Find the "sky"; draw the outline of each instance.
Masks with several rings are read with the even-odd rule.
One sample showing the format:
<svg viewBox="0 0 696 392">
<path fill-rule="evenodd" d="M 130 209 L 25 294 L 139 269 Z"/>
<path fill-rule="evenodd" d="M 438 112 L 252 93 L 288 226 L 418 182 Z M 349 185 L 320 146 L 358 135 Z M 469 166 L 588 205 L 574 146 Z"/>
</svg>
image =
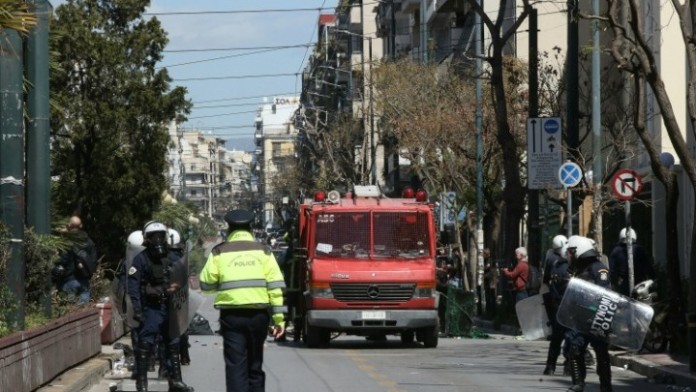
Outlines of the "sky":
<svg viewBox="0 0 696 392">
<path fill-rule="evenodd" d="M 338 0 L 152 0 L 145 17 L 157 16 L 168 34 L 169 42 L 160 66 L 167 68 L 174 85 L 187 87 L 188 97 L 194 105 L 188 121 L 179 125 L 186 129 L 196 129 L 227 140 L 227 147 L 233 149 L 254 150 L 254 113 L 265 97 L 270 101 L 274 96 L 288 96 L 299 95 L 302 87 L 301 74 L 317 40 L 317 24 L 320 13 L 333 13 Z M 67 0 L 49 0 L 55 9 Z"/>
</svg>

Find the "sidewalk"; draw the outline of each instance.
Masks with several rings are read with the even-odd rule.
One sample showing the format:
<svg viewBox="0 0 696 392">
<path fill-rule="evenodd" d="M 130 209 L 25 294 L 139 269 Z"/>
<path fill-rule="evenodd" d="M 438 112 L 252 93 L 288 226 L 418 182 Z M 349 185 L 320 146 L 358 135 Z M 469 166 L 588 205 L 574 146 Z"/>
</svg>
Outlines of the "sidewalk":
<svg viewBox="0 0 696 392">
<path fill-rule="evenodd" d="M 681 391 L 681 388 L 690 388 L 685 391 L 696 390 L 696 372 L 693 373 L 689 371 L 689 358 L 685 355 L 635 353 L 623 350 L 610 350 L 611 362 L 613 366 L 623 368 L 644 376 L 648 378 L 650 382 L 657 384 L 668 385 L 673 385 L 677 387 L 676 391 Z M 514 336 L 517 335 L 518 329 L 509 325 L 502 325 L 499 329 L 495 329 L 492 321 L 476 318 L 475 325 L 480 328 L 487 330 Z"/>
<path fill-rule="evenodd" d="M 656 384 L 676 386 L 675 391 L 681 391 L 696 390 L 696 373 L 689 373 L 688 356 L 675 356 L 668 354 L 639 354 L 618 350 L 614 350 L 610 352 L 613 366 L 624 368 L 646 377 L 652 382 Z M 122 350 L 113 350 L 113 345 L 102 345 L 102 353 L 61 374 L 47 385 L 37 390 L 39 392 L 85 392 L 92 386 L 98 384 L 112 368 L 114 362 L 121 358 Z M 476 325 L 481 329 L 514 336 L 517 332 L 515 328 L 504 324 L 498 331 L 494 329 L 491 321 L 476 319 Z M 129 344 L 131 340 L 127 337 L 123 337 L 118 341 Z"/>
</svg>

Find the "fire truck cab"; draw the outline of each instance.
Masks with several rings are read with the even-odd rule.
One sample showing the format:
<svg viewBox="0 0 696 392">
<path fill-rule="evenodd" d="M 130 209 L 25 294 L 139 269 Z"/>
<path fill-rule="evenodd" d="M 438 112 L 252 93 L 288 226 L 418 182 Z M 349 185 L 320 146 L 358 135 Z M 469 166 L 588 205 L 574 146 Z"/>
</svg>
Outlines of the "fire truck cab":
<svg viewBox="0 0 696 392">
<path fill-rule="evenodd" d="M 299 206 L 298 241 L 294 259 L 292 290 L 295 294 L 296 329 L 301 329 L 304 342 L 310 347 L 328 346 L 333 332 L 370 337 L 381 337 L 398 333 L 403 343 L 412 343 L 415 338 L 426 347 L 436 347 L 438 343 L 438 323 L 435 261 L 436 255 L 436 230 L 432 204 L 428 203 L 425 191 L 406 190 L 402 198 L 384 198 L 375 186 L 356 186 L 352 192 L 342 195 L 335 191 L 326 194 L 319 192 Z"/>
</svg>

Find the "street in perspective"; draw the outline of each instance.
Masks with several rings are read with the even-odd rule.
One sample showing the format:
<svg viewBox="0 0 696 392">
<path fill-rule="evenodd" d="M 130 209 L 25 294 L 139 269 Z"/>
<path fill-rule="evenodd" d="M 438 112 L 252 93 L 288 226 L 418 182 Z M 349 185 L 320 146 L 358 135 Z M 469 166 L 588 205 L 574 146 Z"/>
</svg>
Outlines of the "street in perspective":
<svg viewBox="0 0 696 392">
<path fill-rule="evenodd" d="M 565 391 L 570 385 L 570 378 L 559 373 L 552 376 L 542 375 L 548 344 L 546 340 L 528 341 L 519 336 L 484 329 L 485 335 L 477 338 L 441 338 L 437 348 L 429 349 L 418 343 L 403 344 L 398 337 L 391 336 L 385 341 L 371 341 L 363 337 L 344 335 L 335 337 L 327 348 L 311 349 L 289 336 L 287 342 L 274 342 L 270 336 L 265 345 L 264 362 L 267 392 L 355 392 L 386 392 Z M 183 367 L 183 380 L 200 392 L 225 392 L 225 386 L 222 338 L 217 335 L 190 336 L 191 365 Z M 614 391 L 683 391 L 690 390 L 659 380 L 652 379 L 615 365 L 612 369 Z M 135 381 L 130 379 L 130 373 L 113 370 L 106 373 L 98 384 L 92 386 L 87 392 L 135 391 Z M 212 296 L 206 296 L 206 301 L 198 311 L 208 321 L 214 332 L 218 329 L 218 313 L 212 306 Z M 157 372 L 150 372 L 150 391 L 167 391 L 167 380 L 157 381 Z M 598 391 L 598 380 L 593 367 L 589 365 L 586 391 Z"/>
</svg>

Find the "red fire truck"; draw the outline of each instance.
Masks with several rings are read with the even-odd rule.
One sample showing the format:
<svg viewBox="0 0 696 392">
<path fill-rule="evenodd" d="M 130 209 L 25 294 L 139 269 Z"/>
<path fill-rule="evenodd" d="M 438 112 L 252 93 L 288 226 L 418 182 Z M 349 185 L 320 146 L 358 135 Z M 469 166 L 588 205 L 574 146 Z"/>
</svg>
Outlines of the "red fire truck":
<svg viewBox="0 0 696 392">
<path fill-rule="evenodd" d="M 332 334 L 337 332 L 353 335 L 382 338 L 390 334 L 399 334 L 403 343 L 412 343 L 415 338 L 426 347 L 436 347 L 438 343 L 438 323 L 435 261 L 436 253 L 436 230 L 432 204 L 428 203 L 426 192 L 407 189 L 402 198 L 384 198 L 375 186 L 356 186 L 353 191 L 342 195 L 335 191 L 317 193 L 313 199 L 307 200 L 300 206 L 298 223 L 299 237 L 295 251 L 293 274 L 289 292 L 297 293 L 291 301 L 294 305 L 296 330 L 302 329 L 302 338 L 309 347 L 323 347 L 329 344 Z"/>
</svg>

